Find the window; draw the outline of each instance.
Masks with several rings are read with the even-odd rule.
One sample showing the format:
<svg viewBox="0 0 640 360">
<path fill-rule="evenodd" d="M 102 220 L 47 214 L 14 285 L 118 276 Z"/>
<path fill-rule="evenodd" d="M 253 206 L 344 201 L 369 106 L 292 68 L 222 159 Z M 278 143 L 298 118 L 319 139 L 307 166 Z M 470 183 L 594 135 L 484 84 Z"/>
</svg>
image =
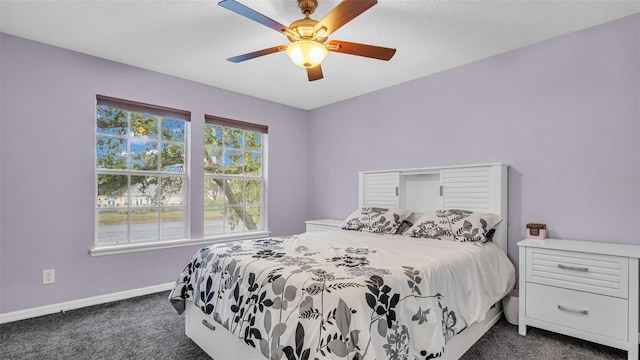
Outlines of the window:
<svg viewBox="0 0 640 360">
<path fill-rule="evenodd" d="M 186 124 L 190 117 L 189 112 L 97 95 L 96 113 L 96 245 L 105 245 L 180 238 L 186 237 L 186 210 L 187 174 L 185 154 L 186 142 Z"/>
<path fill-rule="evenodd" d="M 265 126 L 205 115 L 204 140 L 204 232 L 205 236 L 265 230 L 266 225 L 264 219 L 264 190 L 265 186 L 263 166 L 264 142 L 269 128 Z"/>
</svg>

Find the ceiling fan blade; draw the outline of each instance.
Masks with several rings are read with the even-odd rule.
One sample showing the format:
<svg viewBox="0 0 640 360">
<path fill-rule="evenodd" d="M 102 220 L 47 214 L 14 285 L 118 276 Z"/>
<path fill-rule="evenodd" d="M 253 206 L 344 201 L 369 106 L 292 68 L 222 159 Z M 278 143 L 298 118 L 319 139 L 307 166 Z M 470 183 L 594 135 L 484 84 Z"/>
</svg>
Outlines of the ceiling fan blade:
<svg viewBox="0 0 640 360">
<path fill-rule="evenodd" d="M 281 33 L 285 33 L 288 29 L 288 27 L 246 6 L 239 3 L 234 0 L 223 0 L 217 4 L 238 14 L 248 18 L 268 27 Z"/>
<path fill-rule="evenodd" d="M 338 40 L 333 40 L 328 43 L 327 50 L 329 51 L 343 53 L 388 61 L 393 57 L 396 52 L 396 49 L 357 43 L 349 42 Z"/>
<path fill-rule="evenodd" d="M 232 62 L 237 63 L 248 60 L 258 57 L 286 50 L 288 46 L 284 45 L 273 47 L 252 52 L 232 57 L 227 59 L 228 61 Z"/>
<path fill-rule="evenodd" d="M 323 74 L 322 70 L 321 65 L 317 65 L 317 66 L 311 68 L 307 68 L 307 72 L 309 81 L 313 81 L 318 80 L 323 78 Z"/>
<path fill-rule="evenodd" d="M 313 27 L 316 32 L 325 27 L 327 33 L 323 36 L 328 36 L 350 21 L 370 8 L 377 3 L 377 0 L 344 0 L 334 8 L 322 19 Z"/>
</svg>

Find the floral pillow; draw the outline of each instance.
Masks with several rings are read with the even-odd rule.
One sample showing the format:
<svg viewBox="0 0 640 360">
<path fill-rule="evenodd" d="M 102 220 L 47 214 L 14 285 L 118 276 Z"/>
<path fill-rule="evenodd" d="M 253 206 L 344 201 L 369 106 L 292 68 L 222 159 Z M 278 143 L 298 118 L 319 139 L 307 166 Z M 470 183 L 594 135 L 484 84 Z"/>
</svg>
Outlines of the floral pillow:
<svg viewBox="0 0 640 360">
<path fill-rule="evenodd" d="M 365 207 L 355 211 L 348 217 L 344 221 L 339 228 L 343 229 L 384 234 L 395 234 L 402 223 L 411 213 L 411 210 L 401 209 L 389 209 L 373 207 Z"/>
<path fill-rule="evenodd" d="M 444 210 L 435 210 L 427 212 L 419 219 L 415 223 L 404 235 L 416 237 L 465 242 L 478 242 L 483 243 L 490 240 L 493 234 L 490 231 L 498 224 L 502 221 L 502 217 L 495 214 L 474 212 L 469 210 L 451 209 Z"/>
</svg>

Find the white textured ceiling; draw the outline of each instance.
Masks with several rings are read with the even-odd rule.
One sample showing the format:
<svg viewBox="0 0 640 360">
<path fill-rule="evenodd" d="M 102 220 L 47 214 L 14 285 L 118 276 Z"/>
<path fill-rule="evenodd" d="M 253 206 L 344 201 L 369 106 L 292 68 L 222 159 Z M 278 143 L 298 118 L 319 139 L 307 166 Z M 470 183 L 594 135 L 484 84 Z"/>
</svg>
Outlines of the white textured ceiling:
<svg viewBox="0 0 640 360">
<path fill-rule="evenodd" d="M 397 48 L 396 56 L 388 62 L 331 52 L 323 64 L 324 80 L 308 82 L 305 70 L 294 65 L 283 52 L 269 55 L 239 63 L 229 63 L 225 58 L 289 42 L 277 32 L 218 6 L 216 0 L 202 1 L 112 1 L 70 0 L 23 1 L 1 0 L 0 5 L 0 28 L 2 32 L 241 93 L 307 110 L 425 76 L 521 47 L 640 12 L 640 1 L 522 1 L 518 0 L 500 1 L 481 0 L 471 1 L 381 0 L 373 7 L 334 33 L 329 38 Z M 302 17 L 295 0 L 237 0 L 245 5 L 285 25 Z M 341 1 L 337 0 L 319 0 L 319 5 L 312 17 L 318 20 Z"/>
</svg>

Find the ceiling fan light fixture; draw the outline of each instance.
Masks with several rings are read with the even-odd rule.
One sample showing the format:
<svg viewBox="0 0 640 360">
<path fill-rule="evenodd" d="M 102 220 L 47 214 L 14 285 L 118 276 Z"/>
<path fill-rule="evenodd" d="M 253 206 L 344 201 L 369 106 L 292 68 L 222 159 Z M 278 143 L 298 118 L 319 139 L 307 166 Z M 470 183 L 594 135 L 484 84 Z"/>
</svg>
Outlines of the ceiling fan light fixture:
<svg viewBox="0 0 640 360">
<path fill-rule="evenodd" d="M 297 66 L 305 68 L 309 81 L 315 81 L 323 78 L 323 71 L 320 65 L 326 57 L 329 51 L 375 59 L 388 61 L 394 56 L 396 49 L 357 43 L 353 43 L 340 40 L 334 40 L 327 42 L 329 36 L 337 30 L 376 4 L 378 0 L 342 0 L 320 20 L 315 20 L 310 17 L 317 6 L 318 0 L 296 0 L 304 18 L 293 21 L 288 27 L 234 0 L 220 0 L 219 5 L 238 14 L 272 29 L 286 36 L 292 44 L 286 45 L 280 45 L 232 57 L 226 60 L 236 63 L 279 52 L 286 50 L 289 57 Z"/>
<path fill-rule="evenodd" d="M 328 52 L 325 46 L 319 42 L 308 40 L 300 40 L 290 44 L 287 48 L 287 54 L 296 65 L 305 68 L 311 68 L 320 65 L 327 56 Z"/>
</svg>

